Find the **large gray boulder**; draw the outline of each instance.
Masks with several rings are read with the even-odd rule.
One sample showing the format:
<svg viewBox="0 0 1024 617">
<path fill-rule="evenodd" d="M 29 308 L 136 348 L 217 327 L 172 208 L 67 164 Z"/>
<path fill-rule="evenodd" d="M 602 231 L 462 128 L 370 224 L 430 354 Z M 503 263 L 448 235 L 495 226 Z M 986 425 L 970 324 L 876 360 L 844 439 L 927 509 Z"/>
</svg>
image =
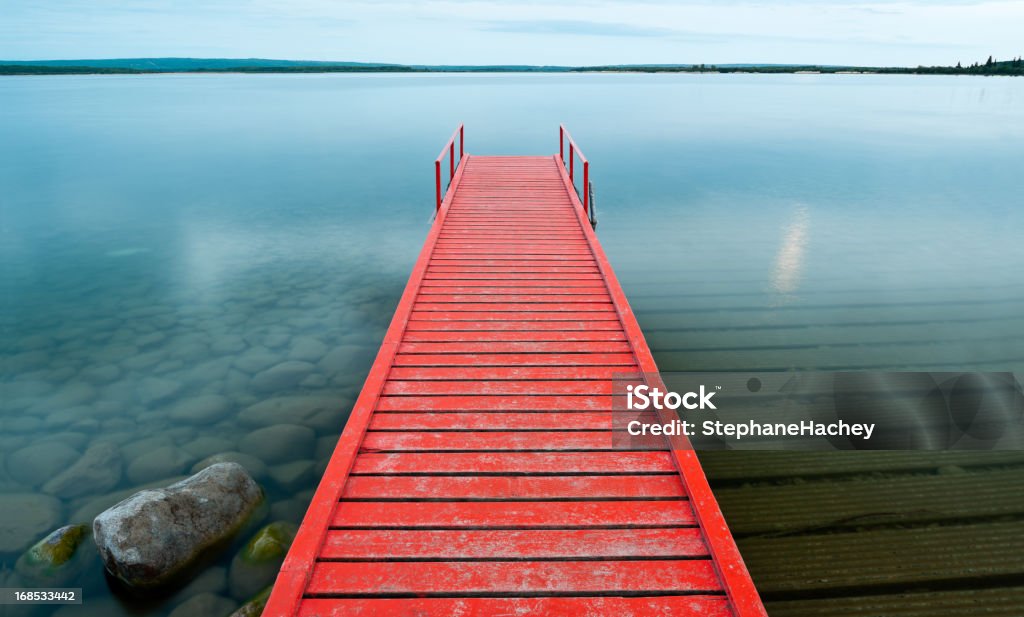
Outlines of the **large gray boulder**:
<svg viewBox="0 0 1024 617">
<path fill-rule="evenodd" d="M 206 550 L 223 543 L 241 529 L 262 500 L 262 491 L 242 466 L 235 463 L 220 463 L 209 466 L 191 477 L 167 487 L 141 491 L 101 513 L 93 522 L 94 539 L 107 570 L 130 587 L 145 588 L 156 587 L 171 581 L 190 567 Z"/>
</svg>

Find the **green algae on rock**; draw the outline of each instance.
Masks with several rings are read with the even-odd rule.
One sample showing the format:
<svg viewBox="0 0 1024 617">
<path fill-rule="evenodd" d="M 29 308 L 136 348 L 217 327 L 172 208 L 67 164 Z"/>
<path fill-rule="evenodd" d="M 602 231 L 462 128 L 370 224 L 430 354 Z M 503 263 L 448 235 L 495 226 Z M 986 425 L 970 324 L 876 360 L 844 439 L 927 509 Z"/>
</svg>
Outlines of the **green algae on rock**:
<svg viewBox="0 0 1024 617">
<path fill-rule="evenodd" d="M 231 617 L 261 617 L 272 590 L 272 585 L 262 590 L 260 593 L 252 598 L 236 611 L 229 616 Z"/>
<path fill-rule="evenodd" d="M 74 575 L 75 571 L 72 561 L 83 541 L 87 539 L 90 533 L 88 526 L 80 524 L 66 526 L 56 529 L 30 548 L 17 560 L 15 566 L 16 572 L 27 581 L 32 583 L 59 582 Z"/>
<path fill-rule="evenodd" d="M 291 523 L 279 521 L 267 525 L 257 532 L 232 560 L 229 572 L 229 588 L 232 596 L 238 599 L 244 599 L 251 596 L 261 589 L 272 583 L 297 532 L 297 527 Z"/>
</svg>

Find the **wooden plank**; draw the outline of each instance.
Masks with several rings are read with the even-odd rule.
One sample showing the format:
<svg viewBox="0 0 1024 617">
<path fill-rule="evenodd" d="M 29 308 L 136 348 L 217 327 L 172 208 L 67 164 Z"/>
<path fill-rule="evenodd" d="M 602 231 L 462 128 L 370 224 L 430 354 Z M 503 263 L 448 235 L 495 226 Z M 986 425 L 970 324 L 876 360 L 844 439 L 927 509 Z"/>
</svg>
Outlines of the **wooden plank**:
<svg viewBox="0 0 1024 617">
<path fill-rule="evenodd" d="M 549 353 L 547 354 L 400 354 L 395 357 L 394 366 L 419 366 L 423 367 L 436 366 L 503 366 L 507 367 L 520 366 L 636 366 L 633 354 L 621 353 L 586 353 L 568 354 Z"/>
<path fill-rule="evenodd" d="M 588 341 L 626 341 L 624 332 L 613 330 L 591 331 L 568 331 L 546 330 L 544 331 L 476 331 L 472 332 L 460 331 L 451 332 L 429 331 L 407 331 L 403 340 L 407 342 L 521 342 Z"/>
<path fill-rule="evenodd" d="M 946 452 L 854 451 L 810 452 L 731 452 L 702 452 L 700 458 L 709 477 L 716 481 L 741 481 L 799 477 L 808 478 L 882 472 L 895 472 L 936 471 L 943 467 L 980 468 L 1024 464 L 1024 451 L 950 451 Z"/>
<path fill-rule="evenodd" d="M 952 475 L 913 475 L 890 478 L 872 478 L 849 481 L 822 481 L 780 486 L 774 484 L 740 488 L 725 488 L 715 491 L 718 501 L 729 515 L 733 534 L 775 533 L 807 530 L 819 532 L 884 524 L 933 523 L 1024 514 L 1024 499 L 1019 492 L 1024 483 L 1024 466 L 1004 470 L 963 472 Z M 762 512 L 773 512 L 771 517 L 761 516 Z M 806 508 L 807 503 L 814 503 L 816 507 Z"/>
<path fill-rule="evenodd" d="M 678 499 L 686 496 L 677 474 L 652 476 L 445 476 L 350 476 L 342 496 L 343 500 L 449 500 L 453 499 L 518 501 L 527 500 L 571 499 L 589 500 L 602 499 Z"/>
<path fill-rule="evenodd" d="M 907 593 L 784 601 L 776 601 L 768 603 L 772 617 L 819 617 L 823 615 L 842 615 L 846 617 L 974 617 L 981 615 L 988 617 L 1020 617 L 1024 603 L 1024 586 L 990 588 L 952 591 L 929 590 Z"/>
<path fill-rule="evenodd" d="M 585 342 L 563 341 L 541 342 L 516 342 L 511 342 L 403 342 L 399 348 L 399 353 L 408 354 L 434 354 L 445 353 L 468 354 L 485 353 L 494 354 L 507 353 L 514 354 L 537 353 L 629 353 L 631 349 L 630 344 L 624 341 L 609 341 Z"/>
<path fill-rule="evenodd" d="M 540 303 L 553 303 L 557 304 L 574 303 L 610 303 L 607 293 L 602 292 L 591 294 L 586 294 L 570 291 L 561 293 L 539 294 L 499 294 L 495 293 L 481 294 L 459 294 L 421 293 L 418 300 L 424 303 L 444 303 L 471 304 L 486 303 L 495 304 Z"/>
<path fill-rule="evenodd" d="M 699 529 L 689 528 L 610 530 L 605 529 L 535 530 L 334 530 L 329 532 L 319 556 L 323 560 L 422 560 L 622 559 L 629 558 L 695 558 L 708 556 Z"/>
<path fill-rule="evenodd" d="M 654 423 L 658 420 L 653 413 L 619 412 L 617 424 L 613 417 L 617 412 L 516 413 L 512 412 L 480 413 L 375 413 L 369 430 L 380 431 L 428 431 L 433 430 L 450 431 L 459 430 L 482 431 L 524 431 L 545 430 L 549 431 L 584 430 L 594 431 L 611 430 L 613 426 L 624 426 L 626 422 L 635 419 Z"/>
<path fill-rule="evenodd" d="M 602 380 L 567 380 L 563 381 L 539 380 L 516 381 L 512 380 L 474 381 L 403 381 L 389 380 L 381 393 L 385 396 L 415 396 L 454 395 L 465 396 L 488 395 L 555 395 L 564 396 L 587 395 L 604 395 L 611 396 L 613 392 L 613 382 Z"/>
<path fill-rule="evenodd" d="M 411 453 L 364 453 L 359 456 L 352 471 L 353 475 L 376 474 L 440 474 L 449 473 L 472 474 L 570 474 L 589 473 L 593 474 L 610 473 L 628 474 L 657 473 L 673 473 L 675 468 L 667 452 L 574 452 L 485 452 Z"/>
<path fill-rule="evenodd" d="M 412 314 L 413 319 L 421 321 L 484 321 L 488 320 L 501 321 L 535 321 L 550 322 L 563 320 L 568 321 L 606 321 L 615 314 L 614 311 L 595 309 L 587 311 L 548 311 L 544 310 L 515 312 L 498 310 L 484 311 L 469 311 L 415 310 Z"/>
<path fill-rule="evenodd" d="M 616 320 L 562 320 L 547 322 L 510 320 L 512 321 L 488 320 L 475 321 L 465 320 L 454 322 L 442 322 L 430 320 L 411 320 L 408 324 L 407 333 L 423 331 L 444 332 L 495 332 L 499 331 L 520 332 L 539 332 L 556 331 L 560 332 L 581 331 L 612 331 L 621 332 L 621 324 Z"/>
<path fill-rule="evenodd" d="M 611 433 L 607 431 L 499 431 L 473 432 L 431 432 L 409 431 L 405 432 L 373 431 L 366 434 L 363 444 L 364 451 L 480 451 L 525 450 L 550 451 L 565 450 L 612 450 L 623 449 L 614 445 Z"/>
<path fill-rule="evenodd" d="M 682 596 L 638 597 L 457 598 L 388 598 L 356 599 L 352 598 L 304 599 L 298 617 L 346 617 L 351 616 L 408 617 L 412 616 L 423 617 L 430 615 L 467 617 L 522 616 L 542 615 L 552 617 L 596 617 L 613 615 L 617 617 L 663 617 L 676 616 L 733 617 L 726 598 L 721 596 L 686 595 Z"/>
<path fill-rule="evenodd" d="M 541 595 L 576 593 L 598 593 L 604 595 L 680 592 L 715 592 L 721 589 L 710 561 L 708 560 L 601 561 L 599 565 L 591 561 L 433 562 L 324 562 L 316 564 L 306 594 L 331 594 L 351 596 L 374 596 L 384 589 L 392 596 L 422 596 L 464 594 L 496 594 Z"/>
<path fill-rule="evenodd" d="M 613 397 L 609 395 L 424 395 L 382 396 L 378 401 L 377 411 L 560 411 L 613 411 Z"/>
<path fill-rule="evenodd" d="M 644 528 L 695 525 L 695 519 L 688 501 L 545 501 L 528 501 L 455 502 L 449 501 L 415 502 L 343 502 L 336 510 L 330 525 L 337 528 L 440 528 L 463 529 L 558 528 Z"/>
<path fill-rule="evenodd" d="M 628 367 L 618 366 L 580 366 L 508 367 L 504 366 L 494 367 L 403 367 L 399 366 L 391 369 L 389 378 L 393 380 L 454 380 L 458 379 L 477 380 L 609 380 L 617 376 L 636 375 L 637 373 Z"/>
<path fill-rule="evenodd" d="M 854 590 L 877 586 L 943 586 L 958 581 L 978 581 L 989 577 L 1024 580 L 1024 522 L 1011 522 L 860 532 L 852 543 L 848 534 L 828 534 L 765 539 L 748 539 L 741 542 L 744 557 L 762 593 L 771 594 L 793 591 Z"/>
</svg>

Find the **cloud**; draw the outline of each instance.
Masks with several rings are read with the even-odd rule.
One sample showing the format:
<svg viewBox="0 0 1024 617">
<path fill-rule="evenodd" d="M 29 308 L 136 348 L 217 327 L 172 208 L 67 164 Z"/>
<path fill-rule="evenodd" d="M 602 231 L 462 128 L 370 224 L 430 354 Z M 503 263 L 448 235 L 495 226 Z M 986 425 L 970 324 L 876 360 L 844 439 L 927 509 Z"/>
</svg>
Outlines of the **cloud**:
<svg viewBox="0 0 1024 617">
<path fill-rule="evenodd" d="M 634 37 L 659 37 L 676 36 L 678 32 L 669 28 L 635 25 L 621 23 L 575 20 L 508 20 L 504 21 L 492 21 L 481 25 L 481 29 L 494 32 L 529 34 L 576 35 L 587 36 Z"/>
</svg>

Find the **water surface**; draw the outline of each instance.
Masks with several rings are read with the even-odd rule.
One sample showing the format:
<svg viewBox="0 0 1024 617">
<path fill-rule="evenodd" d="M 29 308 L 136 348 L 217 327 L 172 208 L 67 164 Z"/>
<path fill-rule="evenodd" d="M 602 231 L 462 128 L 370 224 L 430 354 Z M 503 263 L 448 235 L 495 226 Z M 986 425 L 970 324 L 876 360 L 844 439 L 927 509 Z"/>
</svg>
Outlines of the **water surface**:
<svg viewBox="0 0 1024 617">
<path fill-rule="evenodd" d="M 20 539 L 0 536 L 0 578 L 7 575 L 24 546 L 58 525 L 83 522 L 137 488 L 182 477 L 206 456 L 226 451 L 261 454 L 249 434 L 277 421 L 311 429 L 292 461 L 264 460 L 260 480 L 267 490 L 271 519 L 298 522 L 364 378 L 429 226 L 433 207 L 432 160 L 456 123 L 465 121 L 468 152 L 526 154 L 556 152 L 558 122 L 566 122 L 592 162 L 601 239 L 663 370 L 841 369 L 1024 370 L 1024 214 L 1020 165 L 1024 153 L 1024 80 L 996 78 L 845 75 L 187 75 L 0 78 L 0 348 L 3 354 L 0 424 L 0 505 L 8 517 L 16 504 L 33 503 Z M 67 498 L 49 497 L 47 482 L 98 442 L 118 443 L 124 470 L 100 490 Z M 112 597 L 96 561 L 73 585 L 85 587 L 86 605 L 58 610 L 59 615 L 166 614 L 197 588 L 142 606 Z M 225 596 L 228 555 L 214 565 L 203 587 Z M 286 411 L 278 419 L 259 412 L 270 399 Z M 199 399 L 219 401 L 215 411 L 200 412 Z"/>
</svg>

